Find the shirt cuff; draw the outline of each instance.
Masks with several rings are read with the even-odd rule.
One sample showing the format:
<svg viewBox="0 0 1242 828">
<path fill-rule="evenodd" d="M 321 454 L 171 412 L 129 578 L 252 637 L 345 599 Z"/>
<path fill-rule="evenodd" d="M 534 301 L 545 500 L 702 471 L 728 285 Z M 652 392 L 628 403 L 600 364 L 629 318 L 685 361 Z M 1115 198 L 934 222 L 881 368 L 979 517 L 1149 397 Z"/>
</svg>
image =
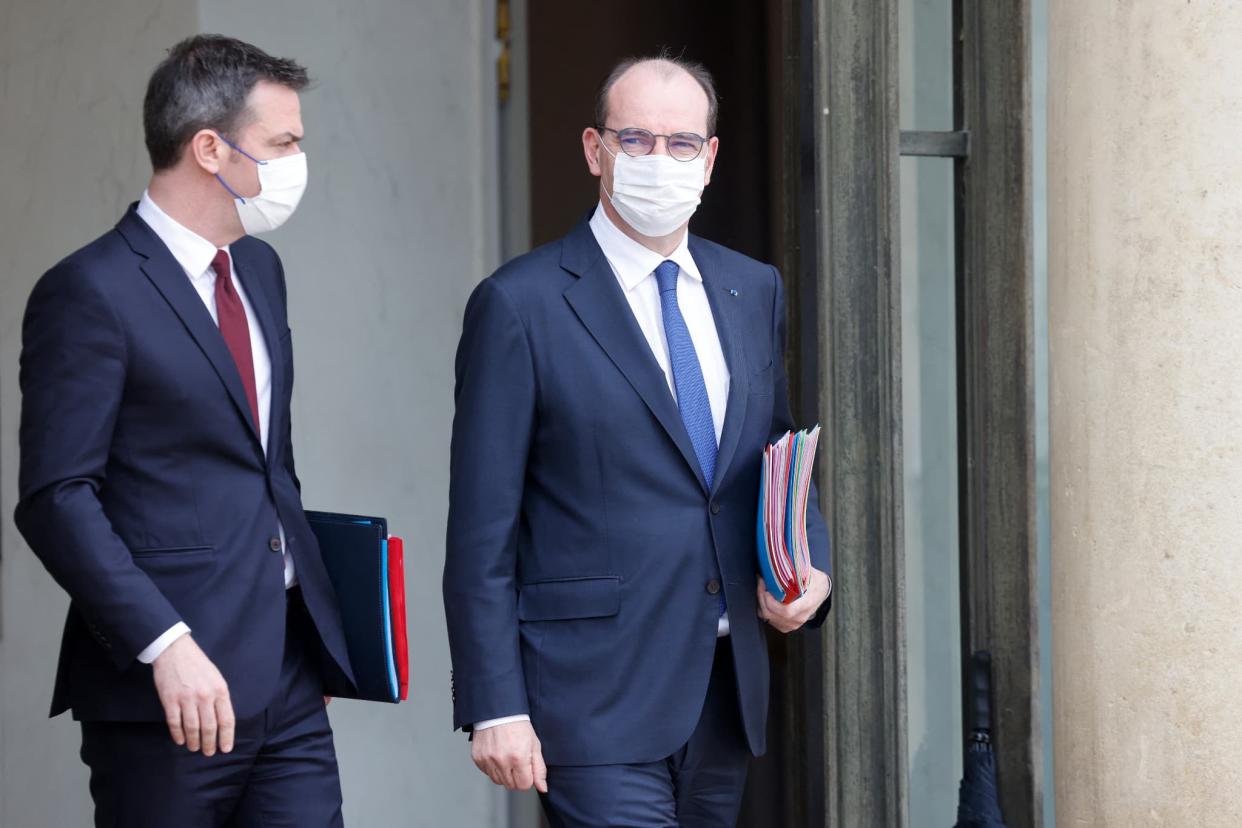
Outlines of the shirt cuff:
<svg viewBox="0 0 1242 828">
<path fill-rule="evenodd" d="M 137 655 L 138 661 L 145 664 L 151 664 L 175 641 L 185 634 L 190 633 L 190 628 L 183 622 L 178 622 Z"/>
<path fill-rule="evenodd" d="M 476 732 L 488 729 L 496 726 L 523 721 L 530 722 L 530 717 L 526 714 L 519 714 L 510 716 L 487 720 L 474 724 L 472 729 Z"/>
</svg>

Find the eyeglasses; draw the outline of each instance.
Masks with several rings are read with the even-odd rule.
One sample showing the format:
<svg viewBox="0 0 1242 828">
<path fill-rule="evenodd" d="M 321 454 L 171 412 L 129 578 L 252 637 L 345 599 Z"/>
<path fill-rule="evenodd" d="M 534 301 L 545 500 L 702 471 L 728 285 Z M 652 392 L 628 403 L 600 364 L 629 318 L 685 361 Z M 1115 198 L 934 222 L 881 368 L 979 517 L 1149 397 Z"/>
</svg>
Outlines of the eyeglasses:
<svg viewBox="0 0 1242 828">
<path fill-rule="evenodd" d="M 693 132 L 680 132 L 669 135 L 654 134 L 647 130 L 639 128 L 626 128 L 619 130 L 596 126 L 597 132 L 609 132 L 615 134 L 620 147 L 629 156 L 644 156 L 653 153 L 659 138 L 665 138 L 668 154 L 676 160 L 686 162 L 696 159 L 701 153 L 708 139 Z"/>
</svg>

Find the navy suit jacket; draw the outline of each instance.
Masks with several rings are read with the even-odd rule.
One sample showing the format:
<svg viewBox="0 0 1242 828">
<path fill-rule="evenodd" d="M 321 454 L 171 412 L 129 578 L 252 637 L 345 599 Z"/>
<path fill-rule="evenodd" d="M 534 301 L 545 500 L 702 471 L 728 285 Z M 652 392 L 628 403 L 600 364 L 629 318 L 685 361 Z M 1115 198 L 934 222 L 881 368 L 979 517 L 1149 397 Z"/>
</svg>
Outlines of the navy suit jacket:
<svg viewBox="0 0 1242 828">
<path fill-rule="evenodd" d="M 230 245 L 235 269 L 255 310 L 271 356 L 272 380 L 269 447 L 265 457 L 235 363 L 201 298 L 169 250 L 131 208 L 114 229 L 56 265 L 36 284 L 26 309 L 21 360 L 20 495 L 15 518 L 24 538 L 70 597 L 51 714 L 71 709 L 78 720 L 163 721 L 150 667 L 135 656 L 180 620 L 226 679 L 238 717 L 262 712 L 276 692 L 284 647 L 286 610 L 278 525 L 283 524 L 302 590 L 323 644 L 323 665 L 330 682 L 351 676 L 336 600 L 303 510 L 289 436 L 293 364 L 283 269 L 269 245 L 247 236 Z"/>
<path fill-rule="evenodd" d="M 701 272 L 732 379 L 714 481 L 708 489 L 674 399 L 609 265 L 585 220 L 564 239 L 521 256 L 481 283 L 468 303 L 458 355 L 444 595 L 454 670 L 454 726 L 528 712 L 549 764 L 588 765 L 648 762 L 666 758 L 685 745 L 696 726 L 707 690 L 716 642 L 719 602 L 707 585 L 719 578 L 727 597 L 741 711 L 750 748 L 757 755 L 764 752 L 769 673 L 764 627 L 757 615 L 756 522 L 761 451 L 792 426 L 783 363 L 784 298 L 776 269 L 692 235 L 688 247 Z M 828 532 L 819 511 L 812 510 L 809 527 L 815 567 L 829 571 Z"/>
</svg>

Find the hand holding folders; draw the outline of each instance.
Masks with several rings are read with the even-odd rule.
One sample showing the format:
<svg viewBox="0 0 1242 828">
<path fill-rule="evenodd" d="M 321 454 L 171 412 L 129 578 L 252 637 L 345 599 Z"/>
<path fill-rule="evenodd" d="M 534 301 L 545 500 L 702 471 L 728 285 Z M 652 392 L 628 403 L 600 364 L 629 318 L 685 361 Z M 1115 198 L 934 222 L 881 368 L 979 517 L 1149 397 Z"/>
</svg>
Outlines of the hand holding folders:
<svg viewBox="0 0 1242 828">
<path fill-rule="evenodd" d="M 815 454 L 820 428 L 816 427 L 810 431 L 788 432 L 777 442 L 765 448 L 762 463 L 757 531 L 759 566 L 769 593 L 783 604 L 791 603 L 806 593 L 811 581 L 812 568 L 806 520 Z"/>
</svg>

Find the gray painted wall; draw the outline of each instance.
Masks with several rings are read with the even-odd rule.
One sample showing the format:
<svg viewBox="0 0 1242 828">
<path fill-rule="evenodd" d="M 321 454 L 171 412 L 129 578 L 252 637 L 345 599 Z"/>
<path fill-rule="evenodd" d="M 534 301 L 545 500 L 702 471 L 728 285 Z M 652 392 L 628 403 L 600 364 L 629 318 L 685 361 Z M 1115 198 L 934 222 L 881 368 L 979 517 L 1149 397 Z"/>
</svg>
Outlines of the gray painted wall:
<svg viewBox="0 0 1242 828">
<path fill-rule="evenodd" d="M 73 722 L 45 718 L 65 598 L 22 543 L 10 519 L 16 496 L 17 371 L 22 307 L 34 280 L 56 260 L 107 230 L 140 193 L 150 171 L 141 142 L 140 106 L 147 76 L 169 45 L 196 30 L 229 33 L 308 64 L 318 84 L 303 97 L 311 185 L 296 218 L 270 238 L 286 263 L 298 374 L 293 406 L 294 440 L 308 507 L 384 514 L 406 538 L 413 699 L 399 708 L 340 701 L 330 707 L 342 769 L 347 819 L 352 825 L 485 826 L 505 824 L 506 800 L 470 763 L 465 739 L 450 731 L 449 664 L 439 587 L 445 517 L 453 355 L 466 296 L 499 260 L 491 3 L 394 0 L 241 2 L 237 0 L 112 0 L 107 4 L 13 0 L 0 6 L 0 178 L 6 190 L 0 205 L 0 489 L 3 562 L 0 566 L 0 825 L 10 828 L 87 824 L 90 805 Z"/>
<path fill-rule="evenodd" d="M 21 316 L 28 293 L 38 276 L 60 258 L 112 227 L 127 203 L 138 196 L 149 173 L 141 138 L 141 104 L 146 78 L 165 47 L 196 28 L 193 4 L 127 0 L 104 4 L 19 0 L 0 4 L 0 180 L 5 182 L 0 204 L 0 372 L 0 532 L 3 556 L 0 569 L 0 824 L 6 828 L 87 825 L 88 802 L 85 773 L 77 757 L 78 728 L 65 717 L 49 722 L 47 715 L 58 642 L 67 599 L 21 542 L 12 520 L 17 484 L 18 361 Z"/>
</svg>

